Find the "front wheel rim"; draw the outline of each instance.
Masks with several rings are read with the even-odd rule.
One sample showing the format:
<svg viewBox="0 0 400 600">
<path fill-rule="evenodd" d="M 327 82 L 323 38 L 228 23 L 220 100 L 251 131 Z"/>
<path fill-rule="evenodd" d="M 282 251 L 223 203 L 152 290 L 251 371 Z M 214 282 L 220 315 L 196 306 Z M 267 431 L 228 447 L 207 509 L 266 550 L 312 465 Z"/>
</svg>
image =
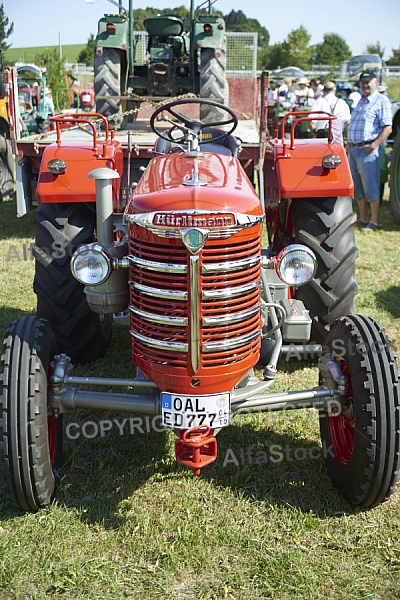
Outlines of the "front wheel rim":
<svg viewBox="0 0 400 600">
<path fill-rule="evenodd" d="M 58 418 L 54 416 L 48 416 L 47 420 L 48 434 L 48 440 L 50 460 L 52 466 L 54 466 L 57 458 L 58 436 Z"/>
<path fill-rule="evenodd" d="M 335 416 L 328 413 L 328 425 L 330 437 L 335 455 L 338 461 L 341 465 L 346 466 L 350 462 L 354 452 L 355 432 L 355 425 L 354 414 L 352 410 L 348 410 L 346 415 L 342 410 L 341 414 Z M 340 359 L 341 370 L 347 381 L 347 398 L 350 407 L 353 402 L 353 392 L 347 364 L 344 359 Z"/>
</svg>

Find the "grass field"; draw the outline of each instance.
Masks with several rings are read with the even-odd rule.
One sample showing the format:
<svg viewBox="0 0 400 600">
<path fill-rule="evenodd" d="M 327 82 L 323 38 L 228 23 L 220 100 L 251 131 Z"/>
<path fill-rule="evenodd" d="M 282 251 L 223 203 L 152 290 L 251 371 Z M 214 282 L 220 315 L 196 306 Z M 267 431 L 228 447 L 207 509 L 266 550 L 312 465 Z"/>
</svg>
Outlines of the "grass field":
<svg viewBox="0 0 400 600">
<path fill-rule="evenodd" d="M 219 433 L 219 460 L 197 477 L 173 460 L 173 434 L 124 430 L 124 436 L 116 428 L 90 439 L 82 435 L 65 441 L 65 470 L 55 504 L 37 514 L 22 514 L 9 505 L 0 489 L 0 600 L 86 599 L 183 600 L 344 600 L 397 600 L 400 596 L 400 491 L 384 504 L 369 511 L 354 510 L 340 496 L 329 480 L 322 459 L 293 460 L 294 450 L 320 447 L 317 415 L 313 410 L 234 417 L 232 425 Z M 392 223 L 387 199 L 383 202 L 380 232 L 369 234 L 357 232 L 359 293 L 356 300 L 357 311 L 377 318 L 394 340 L 400 340 L 400 228 Z M 32 291 L 33 264 L 28 250 L 34 235 L 32 215 L 16 220 L 14 200 L 0 204 L 1 223 L 0 246 L 0 333 L 2 337 L 12 319 L 35 312 L 35 297 Z M 73 370 L 80 375 L 131 376 L 128 330 L 115 325 L 112 345 L 104 360 Z M 282 363 L 274 390 L 303 389 L 317 385 L 318 371 L 315 362 Z M 266 448 L 274 443 L 289 449 L 281 463 L 249 464 L 245 453 L 249 447 Z M 67 415 L 65 426 L 123 418 L 129 415 L 80 412 Z M 239 462 L 225 464 L 229 450 L 233 451 Z"/>
<path fill-rule="evenodd" d="M 19 48 L 10 48 L 5 52 L 4 61 L 5 65 L 12 65 L 17 62 L 28 63 L 35 63 L 35 58 L 47 49 L 54 49 L 58 50 L 59 46 L 37 46 L 39 47 Z M 86 46 L 85 42 L 84 44 L 66 45 L 62 45 L 62 55 L 65 62 L 69 63 L 73 63 L 77 62 L 77 58 L 80 53 Z"/>
</svg>

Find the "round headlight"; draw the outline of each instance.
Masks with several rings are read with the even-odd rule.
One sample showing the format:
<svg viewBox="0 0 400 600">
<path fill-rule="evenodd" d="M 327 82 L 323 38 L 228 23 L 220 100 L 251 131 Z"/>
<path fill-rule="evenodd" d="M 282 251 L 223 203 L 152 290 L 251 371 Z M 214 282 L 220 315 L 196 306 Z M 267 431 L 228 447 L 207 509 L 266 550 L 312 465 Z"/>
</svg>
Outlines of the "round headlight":
<svg viewBox="0 0 400 600">
<path fill-rule="evenodd" d="M 284 282 L 291 286 L 296 287 L 303 285 L 313 278 L 316 268 L 316 258 L 313 252 L 305 246 L 298 244 L 292 244 L 282 250 L 277 258 L 276 269 L 279 276 Z"/>
<path fill-rule="evenodd" d="M 80 247 L 73 255 L 71 259 L 71 269 L 74 276 L 80 283 L 89 286 L 94 286 L 102 284 L 107 280 L 111 273 L 111 259 L 107 252 L 98 244 L 88 244 Z"/>
</svg>

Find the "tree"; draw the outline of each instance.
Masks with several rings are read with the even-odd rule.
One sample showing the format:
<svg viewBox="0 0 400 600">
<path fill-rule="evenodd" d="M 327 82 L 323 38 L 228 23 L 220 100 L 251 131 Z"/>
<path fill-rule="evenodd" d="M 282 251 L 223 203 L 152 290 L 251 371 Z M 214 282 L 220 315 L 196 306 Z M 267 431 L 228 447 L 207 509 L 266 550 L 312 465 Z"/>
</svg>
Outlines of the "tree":
<svg viewBox="0 0 400 600">
<path fill-rule="evenodd" d="M 321 65 L 339 65 L 344 61 L 349 59 L 352 54 L 350 49 L 344 38 L 334 33 L 326 33 L 323 37 L 323 42 L 315 46 L 315 52 L 313 58 L 314 64 Z"/>
<path fill-rule="evenodd" d="M 11 45 L 6 43 L 6 39 L 12 34 L 14 29 L 14 24 L 11 22 L 10 24 L 8 17 L 5 15 L 3 3 L 0 6 L 0 47 L 4 54 L 7 49 L 11 47 Z"/>
<path fill-rule="evenodd" d="M 293 66 L 292 65 L 304 70 L 308 70 L 311 65 L 311 61 L 314 51 L 314 47 L 310 43 L 311 37 L 310 35 L 303 25 L 297 29 L 290 32 L 287 39 L 282 43 L 281 54 L 281 67 Z"/>
<path fill-rule="evenodd" d="M 54 48 L 51 49 L 47 48 L 42 52 L 35 56 L 34 62 L 46 69 L 46 75 L 47 83 L 50 87 L 52 91 L 53 100 L 56 107 L 57 111 L 66 107 L 67 100 L 66 95 L 66 84 L 65 77 L 67 73 L 64 67 L 64 61 L 59 55 L 58 49 Z"/>
<path fill-rule="evenodd" d="M 367 45 L 366 49 L 366 53 L 369 54 L 376 54 L 383 58 L 385 51 L 385 49 L 381 47 L 379 40 L 375 45 Z"/>
<path fill-rule="evenodd" d="M 94 35 L 90 34 L 86 47 L 80 52 L 77 58 L 77 63 L 82 63 L 89 66 L 93 66 L 95 48 L 96 42 Z"/>
<path fill-rule="evenodd" d="M 144 20 L 149 17 L 155 15 L 160 14 L 160 9 L 148 7 L 145 9 L 136 9 L 133 11 L 134 31 L 145 31 Z M 163 13 L 181 17 L 183 19 L 184 27 L 183 25 L 185 31 L 189 31 L 190 21 L 189 11 L 184 5 L 171 9 L 167 8 L 163 9 Z"/>
<path fill-rule="evenodd" d="M 282 44 L 278 43 L 270 46 L 264 50 L 261 58 L 263 67 L 267 69 L 272 70 L 280 68 L 282 63 Z"/>
<path fill-rule="evenodd" d="M 259 45 L 263 47 L 268 45 L 270 37 L 268 30 L 260 24 L 257 19 L 248 19 L 241 10 L 237 11 L 232 10 L 229 14 L 223 16 L 226 25 L 227 31 L 246 32 L 257 32 L 258 34 Z"/>
<path fill-rule="evenodd" d="M 392 56 L 386 62 L 387 65 L 392 66 L 396 66 L 400 65 L 400 47 L 397 49 L 392 49 Z"/>
<path fill-rule="evenodd" d="M 242 11 L 231 10 L 229 14 L 223 16 L 226 26 L 227 32 L 254 32 L 258 33 L 258 58 L 257 65 L 259 69 L 262 69 L 265 64 L 265 54 L 268 48 L 270 36 L 268 30 L 260 24 L 257 19 L 248 19 Z"/>
</svg>

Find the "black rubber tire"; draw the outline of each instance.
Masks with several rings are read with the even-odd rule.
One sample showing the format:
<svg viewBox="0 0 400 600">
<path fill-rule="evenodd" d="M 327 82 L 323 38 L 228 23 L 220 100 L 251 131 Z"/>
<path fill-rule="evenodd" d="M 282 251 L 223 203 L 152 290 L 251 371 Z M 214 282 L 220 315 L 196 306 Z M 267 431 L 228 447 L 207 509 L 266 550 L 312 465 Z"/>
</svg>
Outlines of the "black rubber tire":
<svg viewBox="0 0 400 600">
<path fill-rule="evenodd" d="M 62 416 L 48 416 L 48 404 L 47 393 L 50 362 L 57 352 L 55 338 L 46 322 L 36 317 L 24 317 L 11 324 L 4 341 L 0 364 L 0 456 L 4 467 L 5 483 L 11 501 L 22 510 L 34 512 L 50 503 L 54 497 L 61 474 L 62 458 Z"/>
<path fill-rule="evenodd" d="M 391 154 L 390 173 L 389 186 L 390 184 L 390 206 L 391 212 L 394 222 L 398 225 L 400 225 L 400 130 L 396 136 Z"/>
<path fill-rule="evenodd" d="M 371 508 L 388 499 L 393 492 L 399 477 L 400 443 L 400 413 L 398 381 L 398 371 L 392 346 L 382 327 L 371 318 L 358 315 L 353 315 L 342 318 L 333 325 L 326 342 L 327 347 L 341 366 L 342 373 L 347 377 L 348 405 L 336 416 L 326 413 L 320 413 L 320 429 L 327 470 L 335 485 L 346 499 L 352 504 Z"/>
<path fill-rule="evenodd" d="M 2 134 L 0 134 L 0 201 L 8 199 L 13 191 L 15 178 L 15 166 L 11 146 L 11 142 Z"/>
<path fill-rule="evenodd" d="M 313 250 L 317 258 L 317 271 L 313 280 L 296 291 L 296 298 L 302 300 L 312 319 L 312 340 L 319 342 L 324 340 L 332 323 L 342 316 L 354 313 L 354 300 L 357 290 L 357 285 L 355 275 L 355 263 L 358 252 L 355 243 L 355 226 L 356 216 L 353 211 L 351 197 L 332 197 L 316 199 L 293 199 L 294 236 L 297 243 L 301 243 Z"/>
<path fill-rule="evenodd" d="M 212 100 L 223 104 L 227 104 L 228 92 L 228 85 L 226 77 L 226 54 L 224 49 L 206 48 L 201 50 L 200 87 L 200 98 Z M 220 108 L 205 105 L 200 108 L 200 119 L 204 122 L 210 122 L 222 120 Z"/>
<path fill-rule="evenodd" d="M 93 242 L 96 218 L 94 207 L 77 203 L 69 204 L 41 204 L 34 216 L 36 223 L 36 237 L 33 253 L 35 260 L 34 290 L 37 296 L 37 314 L 49 322 L 56 338 L 59 349 L 78 363 L 88 362 L 103 355 L 109 344 L 112 326 L 112 315 L 96 314 L 89 309 L 84 292 L 84 286 L 73 277 L 70 268 L 71 256 L 79 245 Z"/>
<path fill-rule="evenodd" d="M 121 100 L 115 96 L 121 96 L 121 59 L 119 50 L 112 48 L 104 48 L 101 55 L 95 54 L 94 63 L 94 84 L 96 108 L 96 112 L 108 117 L 119 113 L 121 108 Z M 107 98 L 98 99 L 97 96 L 107 96 Z"/>
</svg>

